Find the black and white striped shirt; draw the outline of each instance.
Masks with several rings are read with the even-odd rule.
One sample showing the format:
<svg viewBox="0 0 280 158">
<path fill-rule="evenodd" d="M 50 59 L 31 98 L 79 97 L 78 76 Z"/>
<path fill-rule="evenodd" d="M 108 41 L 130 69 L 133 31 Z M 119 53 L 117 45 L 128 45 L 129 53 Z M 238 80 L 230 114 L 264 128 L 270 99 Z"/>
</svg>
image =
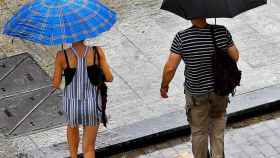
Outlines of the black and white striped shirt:
<svg viewBox="0 0 280 158">
<path fill-rule="evenodd" d="M 193 26 L 185 30 L 181 31 L 177 33 L 174 39 L 170 50 L 175 53 L 181 55 L 183 60 L 185 64 L 185 73 L 184 71 L 185 79 L 185 83 L 184 85 L 185 89 L 185 93 L 196 96 L 199 95 L 203 95 L 213 91 L 214 79 L 212 65 L 213 56 L 214 50 L 214 46 L 211 34 L 211 25 L 208 25 L 204 28 L 199 28 Z M 227 29 L 223 26 L 218 25 L 214 25 L 214 32 L 217 44 L 219 48 L 225 49 L 234 44 L 233 43 L 231 35 Z"/>
</svg>

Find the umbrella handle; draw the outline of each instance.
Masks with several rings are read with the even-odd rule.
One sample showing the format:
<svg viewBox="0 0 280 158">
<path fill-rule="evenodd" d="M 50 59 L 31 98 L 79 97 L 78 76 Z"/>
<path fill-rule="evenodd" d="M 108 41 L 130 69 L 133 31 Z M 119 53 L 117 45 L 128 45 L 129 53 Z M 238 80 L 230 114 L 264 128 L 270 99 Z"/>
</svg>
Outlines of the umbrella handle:
<svg viewBox="0 0 280 158">
<path fill-rule="evenodd" d="M 9 135 L 11 135 L 23 122 L 30 114 L 34 111 L 46 100 L 57 90 L 55 88 L 51 90 L 46 97 L 45 97 L 38 103 L 24 116 L 17 124 L 8 134 Z"/>
</svg>

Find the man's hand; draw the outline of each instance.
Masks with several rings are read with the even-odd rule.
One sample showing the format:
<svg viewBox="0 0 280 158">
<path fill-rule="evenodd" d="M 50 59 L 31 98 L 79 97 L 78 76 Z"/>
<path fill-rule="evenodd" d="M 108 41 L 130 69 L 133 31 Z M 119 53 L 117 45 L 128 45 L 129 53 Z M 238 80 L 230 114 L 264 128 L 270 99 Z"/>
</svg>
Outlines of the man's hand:
<svg viewBox="0 0 280 158">
<path fill-rule="evenodd" d="M 160 93 L 162 98 L 168 98 L 168 87 L 164 88 L 162 88 L 160 89 Z"/>
<path fill-rule="evenodd" d="M 160 92 L 162 98 L 168 98 L 168 86 L 171 81 L 173 78 L 177 68 L 180 63 L 181 59 L 181 56 L 178 54 L 171 52 L 167 61 L 164 67 L 162 80 Z"/>
</svg>

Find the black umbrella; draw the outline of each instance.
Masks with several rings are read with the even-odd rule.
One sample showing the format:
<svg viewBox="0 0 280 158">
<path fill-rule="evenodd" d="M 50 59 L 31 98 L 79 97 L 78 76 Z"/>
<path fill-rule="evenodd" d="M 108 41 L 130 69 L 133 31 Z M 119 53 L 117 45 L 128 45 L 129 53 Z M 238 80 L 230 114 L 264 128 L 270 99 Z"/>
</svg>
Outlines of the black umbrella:
<svg viewBox="0 0 280 158">
<path fill-rule="evenodd" d="M 243 12 L 257 7 L 261 5 L 267 4 L 267 0 L 163 0 L 162 4 L 161 9 L 169 11 L 177 15 L 189 20 L 193 18 L 203 17 L 206 18 L 231 18 Z"/>
</svg>

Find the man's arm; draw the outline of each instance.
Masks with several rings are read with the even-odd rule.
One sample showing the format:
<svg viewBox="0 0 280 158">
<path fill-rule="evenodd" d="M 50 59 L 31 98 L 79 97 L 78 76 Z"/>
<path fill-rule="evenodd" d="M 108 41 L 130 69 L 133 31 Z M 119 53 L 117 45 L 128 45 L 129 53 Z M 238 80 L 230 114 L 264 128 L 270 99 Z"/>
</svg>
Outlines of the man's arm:
<svg viewBox="0 0 280 158">
<path fill-rule="evenodd" d="M 239 58 L 239 52 L 232 39 L 231 33 L 226 29 L 228 28 L 225 28 L 226 32 L 226 38 L 228 39 L 227 46 L 228 44 L 227 51 L 228 55 L 235 61 L 237 62 Z"/>
<path fill-rule="evenodd" d="M 229 56 L 235 61 L 237 62 L 239 58 L 239 52 L 235 45 L 231 45 L 233 46 L 228 47 L 227 51 Z"/>
<path fill-rule="evenodd" d="M 167 61 L 164 67 L 162 80 L 160 92 L 161 92 L 161 96 L 164 98 L 168 98 L 167 92 L 168 93 L 169 84 L 173 78 L 177 69 L 177 68 L 180 63 L 181 59 L 181 55 L 171 52 Z"/>
</svg>

